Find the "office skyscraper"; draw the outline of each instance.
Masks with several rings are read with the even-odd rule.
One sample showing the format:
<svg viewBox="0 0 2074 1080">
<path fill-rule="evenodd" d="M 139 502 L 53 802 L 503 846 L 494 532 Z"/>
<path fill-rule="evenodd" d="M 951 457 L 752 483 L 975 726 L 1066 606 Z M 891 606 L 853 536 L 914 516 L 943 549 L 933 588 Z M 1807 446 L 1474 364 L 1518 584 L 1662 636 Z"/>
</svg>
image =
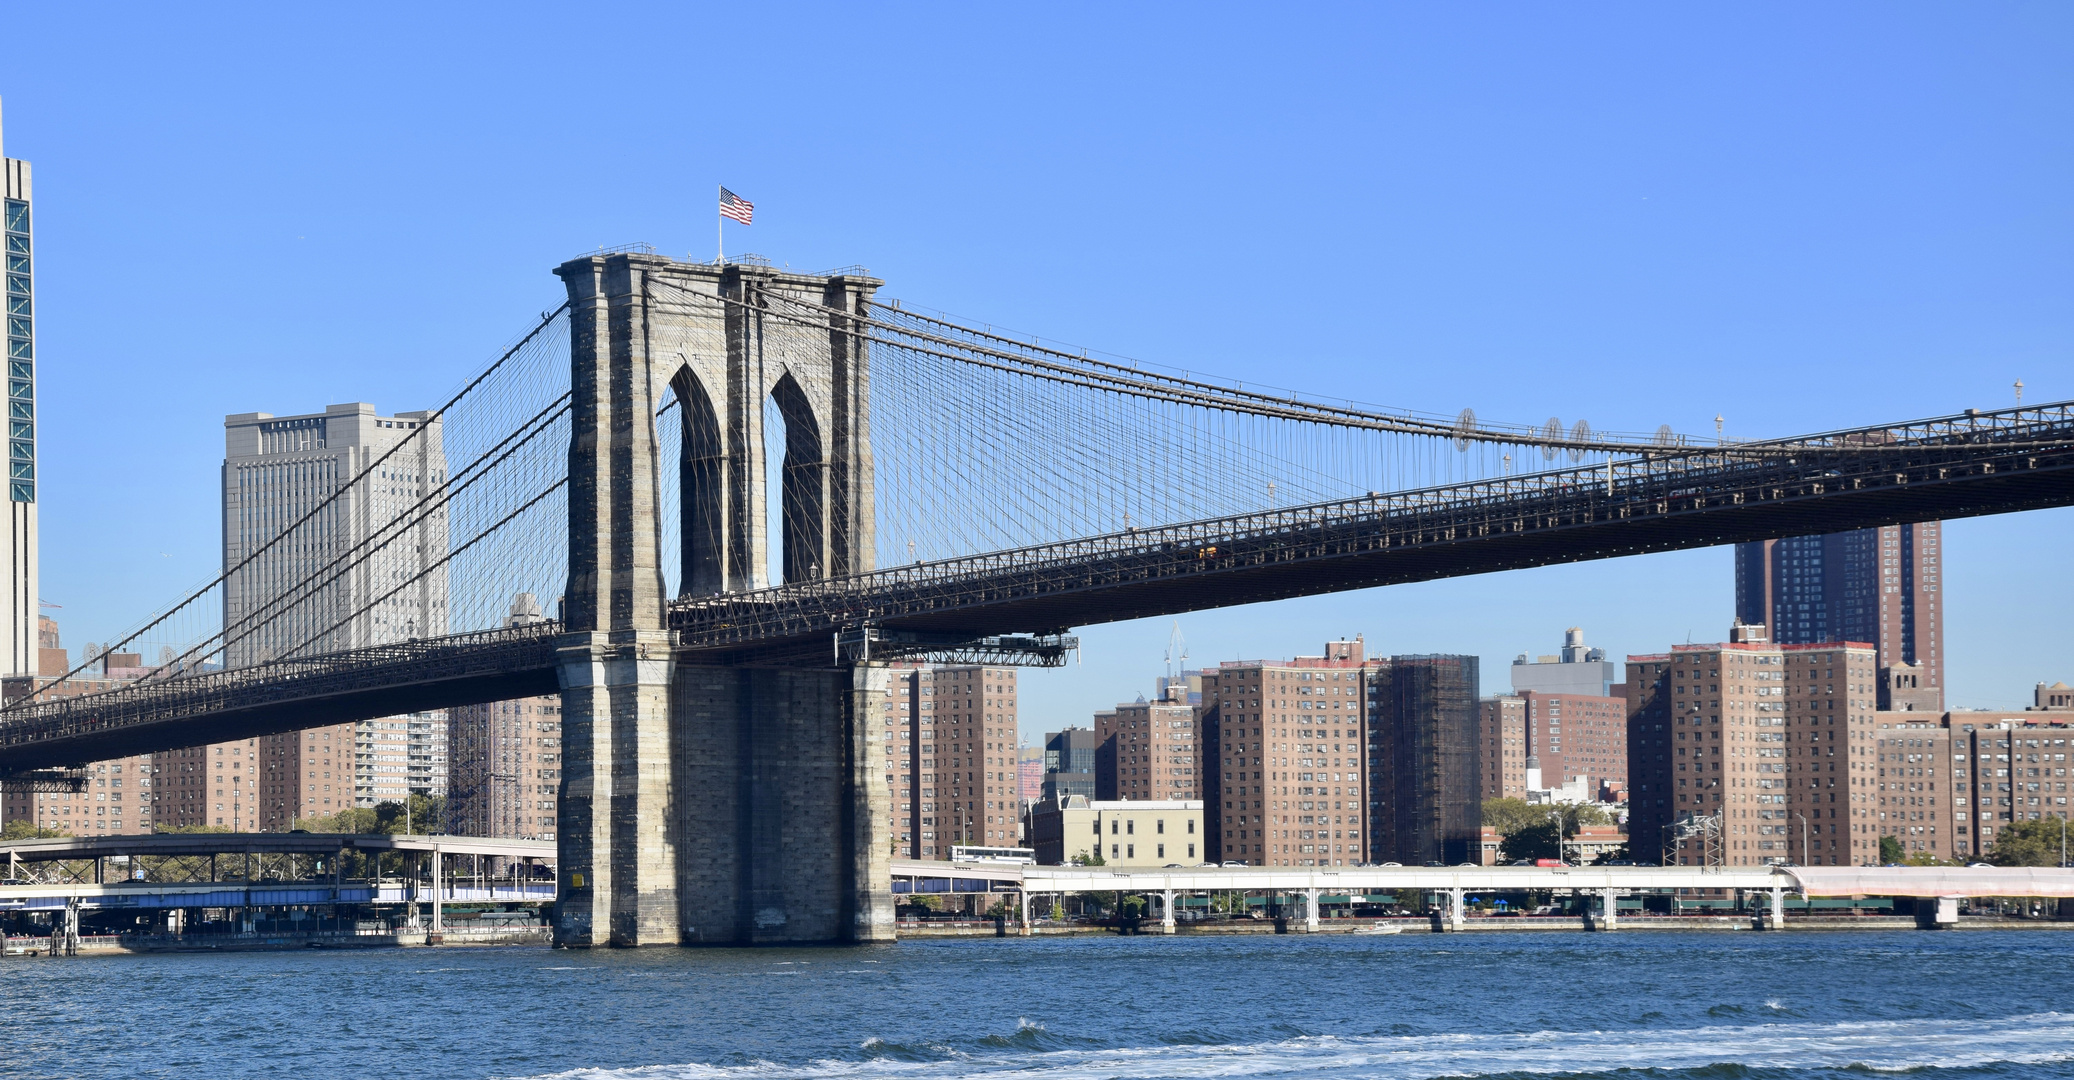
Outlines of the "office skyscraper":
<svg viewBox="0 0 2074 1080">
<path fill-rule="evenodd" d="M 1737 544 L 1735 616 L 1746 624 L 1766 624 L 1773 642 L 1786 645 L 1855 641 L 1876 646 L 1880 709 L 1942 712 L 1944 665 L 1940 565 L 1940 523 L 1927 523 Z"/>
<path fill-rule="evenodd" d="M 230 574 L 224 599 L 226 628 L 251 618 L 253 632 L 234 631 L 226 659 L 234 667 L 303 651 L 334 651 L 446 634 L 448 623 L 445 570 L 419 571 L 447 553 L 446 518 L 435 512 L 403 531 L 383 529 L 444 479 L 445 464 L 438 423 L 420 411 L 382 418 L 369 403 L 330 405 L 323 413 L 284 417 L 255 412 L 226 416 L 226 452 L 222 480 L 224 566 L 228 573 L 286 529 L 296 526 L 294 535 Z M 300 590 L 300 582 L 337 561 L 335 581 Z M 325 502 L 370 466 L 375 472 L 336 501 Z M 296 528 L 314 510 L 317 516 Z"/>
<path fill-rule="evenodd" d="M 0 619 L 0 675 L 34 675 L 38 673 L 39 562 L 37 513 L 33 223 L 30 163 L 0 156 L 5 176 L 0 178 L 0 233 L 4 233 L 6 268 L 9 439 L 8 446 L 9 477 L 6 524 L 0 532 L 0 556 L 6 566 L 6 593 Z"/>
<path fill-rule="evenodd" d="M 448 633 L 447 580 L 444 569 L 424 570 L 447 554 L 446 517 L 434 512 L 400 530 L 387 528 L 445 478 L 440 425 L 421 412 L 381 417 L 370 403 L 330 405 L 323 413 L 281 417 L 258 412 L 227 416 L 222 485 L 226 660 L 233 667 L 293 655 L 364 647 Z M 447 716 L 433 710 L 262 738 L 258 750 L 264 773 L 248 773 L 262 828 L 287 828 L 300 818 L 446 792 Z M 205 819 L 185 823 L 216 823 L 221 809 L 212 799 Z M 265 546 L 291 529 L 284 542 Z"/>
</svg>

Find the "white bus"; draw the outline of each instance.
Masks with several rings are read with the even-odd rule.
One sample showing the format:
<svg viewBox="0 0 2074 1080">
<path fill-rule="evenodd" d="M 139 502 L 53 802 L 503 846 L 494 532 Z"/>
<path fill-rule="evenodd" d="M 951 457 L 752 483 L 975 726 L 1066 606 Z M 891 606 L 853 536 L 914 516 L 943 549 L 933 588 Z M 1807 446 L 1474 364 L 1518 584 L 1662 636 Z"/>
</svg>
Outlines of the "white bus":
<svg viewBox="0 0 2074 1080">
<path fill-rule="evenodd" d="M 952 846 L 950 860 L 955 863 L 991 863 L 1021 865 L 1035 865 L 1035 850 L 1028 848 L 1008 847 Z"/>
</svg>

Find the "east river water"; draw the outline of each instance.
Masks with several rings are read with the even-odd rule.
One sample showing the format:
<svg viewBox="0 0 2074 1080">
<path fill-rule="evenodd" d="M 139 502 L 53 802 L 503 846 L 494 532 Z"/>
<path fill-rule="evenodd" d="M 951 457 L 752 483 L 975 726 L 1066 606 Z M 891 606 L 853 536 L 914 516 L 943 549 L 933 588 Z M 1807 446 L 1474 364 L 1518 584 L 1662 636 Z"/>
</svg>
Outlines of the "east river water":
<svg viewBox="0 0 2074 1080">
<path fill-rule="evenodd" d="M 0 961 L 0 1077 L 169 1077 L 570 1078 L 574 1080 L 887 1080 L 992 1077 L 1044 1080 L 1188 1077 L 1849 1077 L 1894 1072 L 1933 1078 L 2074 1076 L 2074 932 L 1942 932 L 1871 933 L 1485 933 L 1439 936 L 940 940 L 851 949 L 564 951 L 524 948 L 220 954 Z"/>
</svg>

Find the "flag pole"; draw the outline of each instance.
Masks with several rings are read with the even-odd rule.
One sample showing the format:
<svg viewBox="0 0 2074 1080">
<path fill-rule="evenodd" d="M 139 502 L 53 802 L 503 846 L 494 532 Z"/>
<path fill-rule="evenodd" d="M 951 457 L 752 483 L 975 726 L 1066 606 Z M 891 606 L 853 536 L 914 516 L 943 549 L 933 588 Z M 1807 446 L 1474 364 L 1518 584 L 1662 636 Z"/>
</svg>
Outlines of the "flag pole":
<svg viewBox="0 0 2074 1080">
<path fill-rule="evenodd" d="M 724 265 L 724 216 L 718 212 L 718 205 L 720 185 L 716 185 L 716 229 L 717 233 L 716 252 L 716 265 Z"/>
</svg>

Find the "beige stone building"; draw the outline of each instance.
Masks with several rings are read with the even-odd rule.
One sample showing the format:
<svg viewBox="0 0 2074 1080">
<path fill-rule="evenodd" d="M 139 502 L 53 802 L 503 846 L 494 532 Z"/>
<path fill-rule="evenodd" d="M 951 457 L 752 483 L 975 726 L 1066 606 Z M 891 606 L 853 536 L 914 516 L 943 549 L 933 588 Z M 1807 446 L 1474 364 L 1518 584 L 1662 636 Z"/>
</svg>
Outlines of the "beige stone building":
<svg viewBox="0 0 2074 1080">
<path fill-rule="evenodd" d="M 1041 802 L 1031 811 L 1032 839 L 1039 864 L 1060 865 L 1077 861 L 1092 861 L 1098 853 L 1103 865 L 1126 867 L 1194 866 L 1207 860 L 1204 832 L 1204 803 L 1200 800 L 1091 800 L 1075 794 Z"/>
</svg>

